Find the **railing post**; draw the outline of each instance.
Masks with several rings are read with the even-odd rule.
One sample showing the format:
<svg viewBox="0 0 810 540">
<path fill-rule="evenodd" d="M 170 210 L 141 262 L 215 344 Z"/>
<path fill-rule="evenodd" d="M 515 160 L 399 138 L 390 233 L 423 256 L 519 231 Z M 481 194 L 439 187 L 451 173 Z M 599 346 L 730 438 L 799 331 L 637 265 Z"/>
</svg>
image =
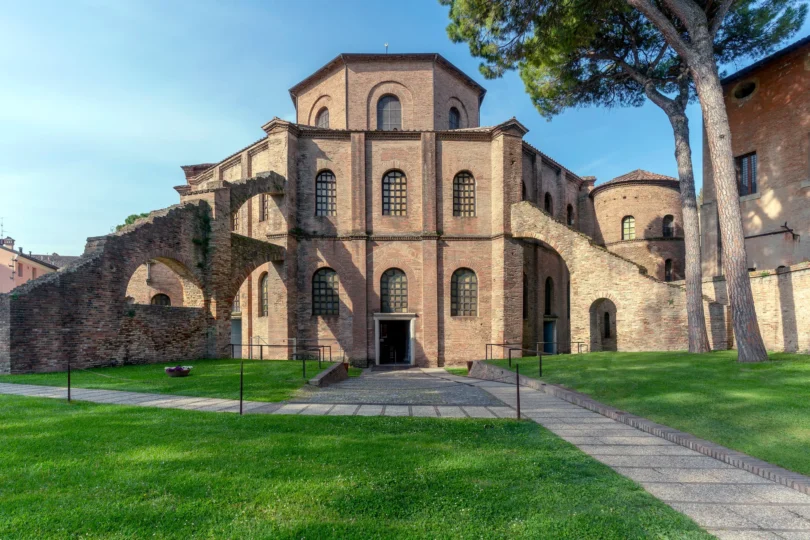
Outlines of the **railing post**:
<svg viewBox="0 0 810 540">
<path fill-rule="evenodd" d="M 542 377 L 542 355 L 538 354 L 538 377 Z"/>
<path fill-rule="evenodd" d="M 67 401 L 71 403 L 71 365 L 70 356 L 68 356 L 68 360 L 67 389 Z"/>
<path fill-rule="evenodd" d="M 512 350 L 514 349 L 509 348 L 508 351 L 508 365 L 511 369 L 512 365 Z"/>
<path fill-rule="evenodd" d="M 263 349 L 264 345 L 260 345 L 260 360 L 263 360 Z"/>
<path fill-rule="evenodd" d="M 306 379 L 306 355 L 302 355 L 302 366 L 303 378 Z"/>
<path fill-rule="evenodd" d="M 519 369 L 519 364 L 516 364 L 516 383 L 517 405 L 517 418 L 519 421 L 521 416 L 520 407 L 520 394 L 519 389 L 520 385 L 519 376 L 520 378 Z"/>
<path fill-rule="evenodd" d="M 240 398 L 239 411 L 240 415 L 243 415 L 243 389 L 244 367 L 244 360 L 240 358 Z"/>
</svg>

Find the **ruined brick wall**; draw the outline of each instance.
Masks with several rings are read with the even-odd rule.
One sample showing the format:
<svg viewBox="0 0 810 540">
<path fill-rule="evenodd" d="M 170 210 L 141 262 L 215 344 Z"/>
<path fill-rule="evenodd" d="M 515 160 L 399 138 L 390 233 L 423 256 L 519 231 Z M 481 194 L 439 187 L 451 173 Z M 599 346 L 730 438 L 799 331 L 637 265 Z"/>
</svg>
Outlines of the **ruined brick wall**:
<svg viewBox="0 0 810 540">
<path fill-rule="evenodd" d="M 685 290 L 679 286 L 658 281 L 641 273 L 637 265 L 593 244 L 590 238 L 556 222 L 541 210 L 529 203 L 522 203 L 512 206 L 512 232 L 517 237 L 533 239 L 548 245 L 563 257 L 571 275 L 571 341 L 593 342 L 598 329 L 590 323 L 605 298 L 616 306 L 615 330 L 616 348 L 621 351 L 681 350 L 687 349 Z M 726 323 L 722 309 L 715 309 L 716 305 L 707 308 L 713 348 L 727 348 L 727 336 L 723 333 Z"/>
<path fill-rule="evenodd" d="M 804 241 L 810 234 L 810 116 L 810 42 L 739 77 L 732 76 L 723 86 L 731 133 L 732 150 L 735 157 L 755 152 L 757 157 L 757 193 L 741 197 L 740 202 L 749 268 L 772 270 L 781 265 L 790 266 L 810 259 L 810 242 Z M 701 211 L 702 255 L 705 276 L 722 274 L 716 202 L 712 168 L 704 131 L 704 201 Z M 753 93 L 741 98 L 734 96 L 747 84 L 755 84 Z M 786 222 L 801 239 L 789 234 L 767 234 L 779 231 Z"/>
<path fill-rule="evenodd" d="M 131 277 L 127 289 L 126 296 L 132 298 L 134 304 L 151 304 L 151 299 L 158 294 L 164 294 L 170 297 L 172 307 L 183 307 L 183 287 L 177 275 L 168 267 L 157 260 L 140 266 Z M 149 269 L 146 264 L 152 264 Z"/>
</svg>

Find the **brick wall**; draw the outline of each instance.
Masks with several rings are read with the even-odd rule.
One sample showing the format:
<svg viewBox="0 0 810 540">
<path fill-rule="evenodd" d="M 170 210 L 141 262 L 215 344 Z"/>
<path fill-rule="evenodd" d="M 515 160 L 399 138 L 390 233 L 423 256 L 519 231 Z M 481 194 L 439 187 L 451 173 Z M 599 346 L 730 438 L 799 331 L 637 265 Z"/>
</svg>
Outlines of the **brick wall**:
<svg viewBox="0 0 810 540">
<path fill-rule="evenodd" d="M 147 269 L 147 264 L 143 264 L 135 271 L 130 279 L 127 289 L 126 296 L 131 298 L 134 304 L 151 304 L 151 299 L 158 294 L 164 294 L 169 296 L 172 306 L 179 307 L 184 305 L 183 287 L 178 276 L 166 265 L 154 260 L 151 264 L 151 268 Z"/>
</svg>

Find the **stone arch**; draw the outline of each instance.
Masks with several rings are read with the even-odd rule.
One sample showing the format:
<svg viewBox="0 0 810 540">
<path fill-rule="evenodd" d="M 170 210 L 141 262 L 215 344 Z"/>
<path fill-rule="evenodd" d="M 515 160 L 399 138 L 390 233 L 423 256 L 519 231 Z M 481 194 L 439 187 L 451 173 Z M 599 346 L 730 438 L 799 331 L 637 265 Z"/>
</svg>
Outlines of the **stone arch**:
<svg viewBox="0 0 810 540">
<path fill-rule="evenodd" d="M 316 122 L 317 116 L 322 109 L 325 108 L 329 109 L 331 118 L 332 108 L 332 97 L 327 94 L 321 96 L 312 104 L 307 117 L 307 125 L 312 126 L 316 126 Z"/>
<path fill-rule="evenodd" d="M 449 112 L 452 107 L 455 107 L 460 113 L 460 127 L 461 129 L 470 127 L 469 116 L 466 108 L 461 100 L 454 96 L 452 96 L 447 101 L 443 113 L 445 120 L 449 122 Z"/>
<path fill-rule="evenodd" d="M 206 304 L 206 298 L 203 289 L 203 282 L 200 275 L 189 268 L 188 263 L 178 259 L 176 254 L 167 254 L 161 250 L 144 261 L 135 259 L 127 263 L 124 273 L 129 275 L 122 296 L 124 303 L 128 303 L 128 298 L 133 298 L 133 304 L 151 305 L 151 298 L 157 294 L 162 294 L 168 296 L 173 307 L 190 307 L 203 308 Z M 135 270 L 129 270 L 134 266 Z"/>
<path fill-rule="evenodd" d="M 589 310 L 590 332 L 590 352 L 611 351 L 617 351 L 619 339 L 619 325 L 617 317 L 618 313 L 617 307 L 613 301 L 607 298 L 599 298 L 591 303 Z"/>
<path fill-rule="evenodd" d="M 413 129 L 414 102 L 412 93 L 410 89 L 402 83 L 395 81 L 385 81 L 373 86 L 368 95 L 367 102 L 367 130 L 377 130 L 377 103 L 384 95 L 392 95 L 398 98 L 400 102 L 402 110 L 402 130 L 404 131 Z"/>
</svg>

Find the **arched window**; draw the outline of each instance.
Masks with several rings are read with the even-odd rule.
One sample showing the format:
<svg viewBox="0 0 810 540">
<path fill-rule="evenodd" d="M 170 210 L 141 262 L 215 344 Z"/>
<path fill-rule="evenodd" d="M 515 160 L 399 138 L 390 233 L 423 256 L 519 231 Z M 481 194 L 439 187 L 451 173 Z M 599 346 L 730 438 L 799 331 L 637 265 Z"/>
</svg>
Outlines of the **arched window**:
<svg viewBox="0 0 810 540">
<path fill-rule="evenodd" d="M 455 107 L 451 107 L 449 111 L 449 129 L 453 130 L 461 128 L 460 121 L 460 115 L 459 110 Z"/>
<path fill-rule="evenodd" d="M 336 179 L 334 174 L 330 170 L 326 170 L 319 173 L 316 178 L 316 205 L 315 216 L 336 216 Z"/>
<path fill-rule="evenodd" d="M 262 193 L 260 196 L 260 206 L 259 221 L 265 221 L 268 219 L 269 211 L 269 200 L 270 196 L 266 193 Z"/>
<path fill-rule="evenodd" d="M 408 309 L 408 287 L 406 274 L 400 269 L 393 268 L 387 270 L 382 274 L 381 281 L 381 312 L 386 313 L 406 313 Z"/>
<path fill-rule="evenodd" d="M 525 201 L 526 199 L 526 189 L 525 185 L 521 180 L 521 201 Z"/>
<path fill-rule="evenodd" d="M 171 301 L 169 296 L 163 293 L 154 295 L 151 299 L 151 304 L 161 306 L 171 306 Z"/>
<path fill-rule="evenodd" d="M 232 231 L 237 232 L 239 231 L 240 217 L 239 215 L 240 209 L 238 209 L 232 213 L 231 218 L 231 225 Z"/>
<path fill-rule="evenodd" d="M 377 130 L 402 130 L 401 119 L 401 105 L 399 100 L 396 96 L 390 95 L 385 95 L 378 100 L 377 109 Z"/>
<path fill-rule="evenodd" d="M 386 173 L 383 179 L 382 194 L 382 214 L 392 216 L 403 216 L 407 215 L 407 180 L 404 174 L 399 171 L 391 171 Z"/>
<path fill-rule="evenodd" d="M 339 315 L 339 284 L 337 272 L 330 268 L 321 268 L 313 275 L 312 288 L 312 307 L 313 315 Z"/>
<path fill-rule="evenodd" d="M 451 316 L 477 316 L 477 307 L 478 291 L 476 274 L 471 270 L 467 268 L 461 268 L 454 272 L 451 279 Z"/>
<path fill-rule="evenodd" d="M 547 192 L 545 195 L 544 200 L 544 208 L 547 213 L 553 216 L 553 202 L 551 194 Z"/>
<path fill-rule="evenodd" d="M 665 262 L 665 267 L 664 271 L 665 281 L 669 282 L 673 280 L 673 263 L 672 259 L 667 259 Z"/>
<path fill-rule="evenodd" d="M 544 313 L 546 315 L 552 315 L 553 311 L 554 303 L 554 286 L 552 277 L 547 277 L 545 284 L 545 306 Z"/>
<path fill-rule="evenodd" d="M 569 204 L 567 207 L 567 225 L 573 227 L 575 224 L 574 210 L 572 205 Z"/>
<path fill-rule="evenodd" d="M 240 294 L 238 291 L 233 300 L 232 307 L 232 313 L 240 313 L 241 311 L 241 305 Z"/>
<path fill-rule="evenodd" d="M 666 215 L 663 219 L 663 237 L 668 238 L 674 237 L 674 217 L 671 215 Z"/>
<path fill-rule="evenodd" d="M 269 311 L 268 304 L 268 273 L 263 273 L 259 280 L 259 317 L 267 316 Z"/>
<path fill-rule="evenodd" d="M 610 338 L 611 336 L 611 328 L 610 313 L 605 311 L 604 316 L 604 338 Z"/>
<path fill-rule="evenodd" d="M 633 216 L 627 216 L 622 219 L 622 240 L 632 240 L 636 238 L 635 231 L 635 220 Z"/>
<path fill-rule="evenodd" d="M 522 310 L 523 314 L 523 320 L 527 320 L 529 317 L 529 308 L 528 304 L 529 302 L 528 279 L 527 275 L 524 271 L 523 276 L 523 306 Z"/>
<path fill-rule="evenodd" d="M 329 112 L 328 108 L 324 107 L 318 113 L 316 117 L 316 126 L 320 128 L 327 129 L 329 128 Z"/>
<path fill-rule="evenodd" d="M 455 176 L 453 183 L 453 215 L 461 217 L 474 217 L 476 214 L 475 181 L 472 175 L 467 172 L 461 172 Z"/>
</svg>

